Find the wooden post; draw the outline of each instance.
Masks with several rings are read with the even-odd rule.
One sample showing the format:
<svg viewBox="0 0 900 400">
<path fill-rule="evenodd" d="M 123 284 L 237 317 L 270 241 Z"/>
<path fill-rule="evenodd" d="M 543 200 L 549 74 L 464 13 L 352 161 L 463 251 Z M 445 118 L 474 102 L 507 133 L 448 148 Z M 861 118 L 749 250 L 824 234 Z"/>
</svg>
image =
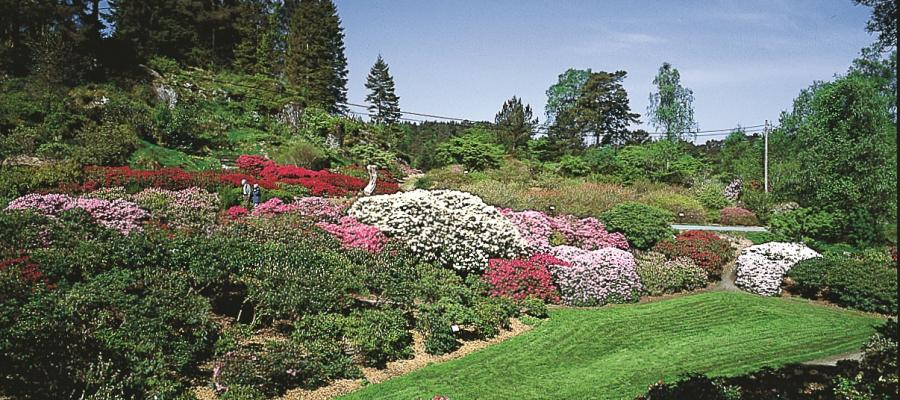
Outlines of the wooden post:
<svg viewBox="0 0 900 400">
<path fill-rule="evenodd" d="M 768 120 L 765 120 L 764 131 L 764 189 L 767 194 L 769 192 L 768 171 L 768 138 L 769 124 Z"/>
</svg>

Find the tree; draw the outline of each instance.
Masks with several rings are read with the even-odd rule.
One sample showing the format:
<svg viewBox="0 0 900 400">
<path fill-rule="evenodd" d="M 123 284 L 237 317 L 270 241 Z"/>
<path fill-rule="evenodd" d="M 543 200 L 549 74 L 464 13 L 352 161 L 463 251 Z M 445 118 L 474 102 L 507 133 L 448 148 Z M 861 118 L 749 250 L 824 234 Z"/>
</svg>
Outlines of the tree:
<svg viewBox="0 0 900 400">
<path fill-rule="evenodd" d="M 683 139 L 688 131 L 697 130 L 698 126 L 694 120 L 693 101 L 693 92 L 689 89 L 682 86 L 680 82 L 680 72 L 666 61 L 660 68 L 653 82 L 657 89 L 655 93 L 650 93 L 650 102 L 648 109 L 651 124 L 658 130 L 662 129 L 668 140 Z"/>
<path fill-rule="evenodd" d="M 550 86 L 546 92 L 548 100 L 545 109 L 548 124 L 553 124 L 558 116 L 568 109 L 572 107 L 580 95 L 582 87 L 590 77 L 591 73 L 590 69 L 583 70 L 569 69 L 563 73 L 559 75 L 557 83 Z"/>
<path fill-rule="evenodd" d="M 276 45 L 278 41 L 276 37 L 279 33 L 276 24 L 281 5 L 273 0 L 242 0 L 239 6 L 239 12 L 234 22 L 239 38 L 235 45 L 233 65 L 239 71 L 251 74 L 257 73 L 272 74 L 278 70 L 278 61 Z"/>
<path fill-rule="evenodd" d="M 343 34 L 336 8 L 331 0 L 299 0 L 293 7 L 285 57 L 286 74 L 289 81 L 305 90 L 306 101 L 311 105 L 321 107 L 330 112 L 340 113 L 346 109 L 342 104 L 346 102 L 347 62 L 344 52 Z"/>
<path fill-rule="evenodd" d="M 391 124 L 398 122 L 401 115 L 399 104 L 399 98 L 395 93 L 395 84 L 389 70 L 388 66 L 380 54 L 369 72 L 365 86 L 370 92 L 365 99 L 371 104 L 368 109 L 370 113 L 374 113 L 373 122 Z"/>
<path fill-rule="evenodd" d="M 812 96 L 807 117 L 799 123 L 796 134 L 796 158 L 799 165 L 798 177 L 794 187 L 801 205 L 841 214 L 845 221 L 844 232 L 849 238 L 859 242 L 870 242 L 878 237 L 880 224 L 896 219 L 897 174 L 896 129 L 888 114 L 887 97 L 882 94 L 877 80 L 858 74 L 851 74 L 833 82 L 822 85 Z"/>
<path fill-rule="evenodd" d="M 572 120 L 574 129 L 582 135 L 593 136 L 595 145 L 610 144 L 623 144 L 628 141 L 629 132 L 627 128 L 631 123 L 639 123 L 638 114 L 632 113 L 629 104 L 627 93 L 621 83 L 627 74 L 624 70 L 612 73 L 601 71 L 592 74 L 583 86 L 580 94 L 573 107 L 567 110 L 573 113 Z"/>
<path fill-rule="evenodd" d="M 896 0 L 854 0 L 857 5 L 862 5 L 872 7 L 872 15 L 867 23 L 867 31 L 878 34 L 878 40 L 875 47 L 880 51 L 884 51 L 885 49 L 896 48 L 897 42 L 897 7 Z"/>
<path fill-rule="evenodd" d="M 508 151 L 513 153 L 519 150 L 525 149 L 533 131 L 538 123 L 538 118 L 532 118 L 533 113 L 530 105 L 523 105 L 522 100 L 514 96 L 503 104 L 501 110 L 495 115 L 495 123 L 498 127 L 500 141 Z"/>
</svg>

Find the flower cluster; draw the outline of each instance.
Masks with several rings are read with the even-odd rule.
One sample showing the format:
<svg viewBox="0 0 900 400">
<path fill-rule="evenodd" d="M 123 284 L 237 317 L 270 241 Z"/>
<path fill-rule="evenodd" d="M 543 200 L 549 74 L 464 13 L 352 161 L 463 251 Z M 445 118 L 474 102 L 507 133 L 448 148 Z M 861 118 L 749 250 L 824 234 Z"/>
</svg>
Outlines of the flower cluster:
<svg viewBox="0 0 900 400">
<path fill-rule="evenodd" d="M 62 212 L 73 209 L 83 209 L 98 223 L 108 228 L 116 230 L 124 234 L 140 230 L 142 220 L 148 217 L 148 213 L 134 203 L 124 200 L 108 200 L 92 198 L 74 197 L 62 194 L 29 194 L 11 201 L 6 210 L 25 210 L 30 209 L 46 216 L 54 217 L 59 216 Z"/>
<path fill-rule="evenodd" d="M 326 198 L 320 197 L 303 197 L 293 203 L 296 208 L 296 211 L 303 215 L 313 217 L 317 219 L 335 221 L 339 220 L 344 213 L 344 206 Z"/>
<path fill-rule="evenodd" d="M 264 168 L 275 165 L 275 162 L 267 158 L 256 155 L 240 155 L 235 161 L 235 166 L 239 169 L 247 172 L 253 175 L 259 175 Z"/>
<path fill-rule="evenodd" d="M 245 207 L 241 206 L 233 206 L 226 209 L 226 214 L 229 219 L 235 220 L 248 215 L 249 211 Z"/>
<path fill-rule="evenodd" d="M 286 213 L 291 213 L 297 211 L 296 205 L 293 203 L 285 203 L 279 198 L 275 197 L 255 206 L 249 215 L 256 216 L 261 216 L 274 215 Z"/>
<path fill-rule="evenodd" d="M 801 243 L 768 242 L 764 244 L 747 247 L 741 253 L 737 260 L 736 270 L 737 278 L 735 282 L 737 286 L 749 292 L 764 295 L 774 295 L 779 293 L 784 274 L 800 261 L 821 256 L 819 254 Z"/>
<path fill-rule="evenodd" d="M 738 207 L 726 207 L 721 210 L 720 214 L 719 223 L 727 225 L 737 225 L 748 226 L 757 225 L 759 222 L 755 214 L 751 211 Z"/>
<path fill-rule="evenodd" d="M 217 193 L 211 193 L 196 187 L 192 187 L 175 191 L 156 188 L 147 188 L 129 198 L 131 200 L 150 212 L 151 217 L 160 223 L 164 223 L 174 228 L 200 230 L 204 230 L 215 224 L 219 206 L 219 199 Z"/>
<path fill-rule="evenodd" d="M 551 249 L 552 255 L 568 263 L 568 266 L 554 266 L 550 267 L 560 289 L 562 301 L 568 305 L 585 306 L 601 305 L 609 303 L 634 301 L 640 294 L 642 287 L 636 269 L 634 257 L 629 252 L 615 248 L 605 248 L 590 251 L 570 246 L 557 246 Z"/>
<path fill-rule="evenodd" d="M 724 190 L 724 196 L 730 201 L 734 202 L 738 200 L 742 192 L 743 184 L 742 179 L 738 178 L 729 183 Z"/>
<path fill-rule="evenodd" d="M 550 303 L 559 303 L 558 289 L 554 286 L 552 275 L 549 270 L 550 265 L 568 266 L 568 263 L 546 254 L 536 254 L 527 259 L 508 260 L 504 259 L 491 259 L 488 264 L 488 268 L 482 278 L 491 286 L 490 292 L 491 296 L 505 296 L 519 301 L 530 297 L 537 298 Z"/>
<path fill-rule="evenodd" d="M 707 273 L 692 260 L 688 258 L 679 258 L 669 261 L 664 254 L 650 251 L 639 254 L 636 258 L 636 269 L 646 294 L 654 296 L 701 288 L 707 283 Z"/>
<path fill-rule="evenodd" d="M 423 189 L 390 195 L 382 195 L 360 198 L 348 211 L 349 215 L 364 223 L 376 226 L 389 236 L 394 237 L 405 243 L 412 252 L 426 260 L 459 270 L 478 271 L 485 268 L 489 258 L 515 258 L 525 253 L 528 246 L 512 223 L 501 215 L 494 207 L 486 205 L 481 199 L 468 193 L 449 190 L 427 191 Z"/>
<path fill-rule="evenodd" d="M 653 250 L 665 255 L 670 259 L 685 257 L 692 260 L 712 277 L 717 277 L 721 275 L 724 265 L 733 258 L 734 251 L 728 241 L 709 231 L 700 231 L 694 230 L 684 232 L 678 235 L 672 240 L 667 240 L 657 243 Z"/>
<path fill-rule="evenodd" d="M 548 252 L 552 246 L 560 243 L 553 243 L 557 238 L 564 240 L 565 244 L 589 250 L 611 247 L 627 250 L 629 246 L 627 240 L 622 233 L 609 233 L 601 222 L 594 218 L 587 218 L 581 219 L 568 215 L 552 217 L 538 211 L 524 211 L 518 212 L 502 208 L 501 213 L 515 225 L 526 241 L 535 251 Z"/>
<path fill-rule="evenodd" d="M 378 228 L 370 225 L 362 224 L 354 218 L 349 216 L 345 216 L 338 219 L 337 223 L 321 222 L 316 223 L 316 226 L 337 237 L 346 248 L 359 248 L 371 252 L 376 253 L 382 250 L 388 239 Z"/>
</svg>

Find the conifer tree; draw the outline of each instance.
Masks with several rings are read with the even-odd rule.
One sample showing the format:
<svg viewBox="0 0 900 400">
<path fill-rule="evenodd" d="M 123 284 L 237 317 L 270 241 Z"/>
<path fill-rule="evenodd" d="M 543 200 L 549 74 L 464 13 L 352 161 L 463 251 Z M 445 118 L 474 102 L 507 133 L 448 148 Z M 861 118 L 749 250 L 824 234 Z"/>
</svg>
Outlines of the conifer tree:
<svg viewBox="0 0 900 400">
<path fill-rule="evenodd" d="M 341 104 L 346 102 L 347 62 L 344 52 L 343 33 L 335 6 L 331 0 L 300 0 L 293 7 L 285 57 L 285 68 L 288 81 L 303 88 L 308 105 L 321 107 L 330 112 L 343 112 L 346 108 Z"/>
<path fill-rule="evenodd" d="M 399 98 L 395 93 L 395 83 L 389 71 L 389 67 L 383 59 L 381 55 L 379 55 L 368 76 L 365 86 L 370 92 L 365 99 L 371 104 L 368 109 L 373 116 L 373 121 L 380 123 L 385 123 L 390 124 L 398 122 L 400 117 Z"/>
<path fill-rule="evenodd" d="M 530 105 L 523 105 L 522 100 L 514 96 L 504 103 L 500 111 L 495 117 L 495 122 L 499 129 L 499 138 L 508 151 L 513 153 L 526 147 L 528 141 L 531 137 L 532 132 L 538 123 L 538 118 L 532 118 L 533 114 Z"/>
</svg>

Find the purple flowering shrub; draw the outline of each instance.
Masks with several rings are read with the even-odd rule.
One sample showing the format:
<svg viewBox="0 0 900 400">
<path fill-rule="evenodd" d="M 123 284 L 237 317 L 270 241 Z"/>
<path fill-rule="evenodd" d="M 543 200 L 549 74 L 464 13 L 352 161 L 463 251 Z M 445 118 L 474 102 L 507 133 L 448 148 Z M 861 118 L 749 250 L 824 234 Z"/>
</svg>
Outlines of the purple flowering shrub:
<svg viewBox="0 0 900 400">
<path fill-rule="evenodd" d="M 547 252 L 560 238 L 565 244 L 587 250 L 593 250 L 611 247 L 626 250 L 630 248 L 624 234 L 608 232 L 602 222 L 594 218 L 586 218 L 580 219 L 570 215 L 564 215 L 552 217 L 538 211 L 524 211 L 518 212 L 507 209 L 500 209 L 501 213 L 514 224 L 528 244 L 536 251 Z"/>
<path fill-rule="evenodd" d="M 73 209 L 81 209 L 85 211 L 98 223 L 108 228 L 127 234 L 133 231 L 141 231 L 141 221 L 150 215 L 134 203 L 124 200 L 108 200 L 92 198 L 74 197 L 62 194 L 28 194 L 10 202 L 5 210 L 33 210 L 38 213 L 50 217 L 56 217 L 66 211 Z"/>
<path fill-rule="evenodd" d="M 620 249 L 608 247 L 596 250 L 586 250 L 571 246 L 556 246 L 551 249 L 551 254 L 561 260 L 568 262 L 570 266 L 554 266 L 550 267 L 560 289 L 562 301 L 566 304 L 578 306 L 591 306 L 635 301 L 640 295 L 642 288 L 636 269 L 634 257 L 628 252 Z"/>
</svg>

